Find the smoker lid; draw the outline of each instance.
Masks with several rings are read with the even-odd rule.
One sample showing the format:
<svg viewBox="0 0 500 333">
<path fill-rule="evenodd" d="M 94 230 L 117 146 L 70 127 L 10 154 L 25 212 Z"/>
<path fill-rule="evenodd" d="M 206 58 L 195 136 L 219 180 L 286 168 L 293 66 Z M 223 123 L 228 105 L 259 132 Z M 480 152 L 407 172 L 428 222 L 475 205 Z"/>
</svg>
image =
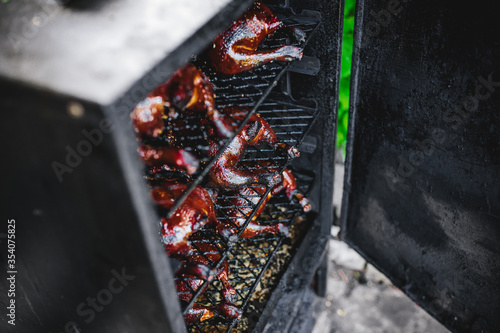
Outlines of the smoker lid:
<svg viewBox="0 0 500 333">
<path fill-rule="evenodd" d="M 112 1 L 48 0 L 18 0 L 0 3 L 0 76 L 64 94 L 105 105 L 113 102 L 162 61 L 168 58 L 169 67 L 161 66 L 144 84 L 150 89 L 172 74 L 174 68 L 187 60 L 185 56 L 198 51 L 233 19 L 237 17 L 252 2 L 248 0 L 224 0 L 210 1 L 188 0 L 116 0 Z M 197 36 L 196 43 L 188 43 L 193 34 Z"/>
<path fill-rule="evenodd" d="M 416 1 L 390 2 L 362 0 L 357 3 L 350 123 L 343 211 L 343 238 L 391 278 L 394 283 L 450 329 L 459 332 L 497 332 L 500 327 L 500 242 L 500 150 L 499 137 L 500 119 L 498 111 L 500 107 L 500 39 L 496 17 L 498 1 L 484 0 L 473 5 L 455 2 L 451 7 L 448 1 Z"/>
</svg>

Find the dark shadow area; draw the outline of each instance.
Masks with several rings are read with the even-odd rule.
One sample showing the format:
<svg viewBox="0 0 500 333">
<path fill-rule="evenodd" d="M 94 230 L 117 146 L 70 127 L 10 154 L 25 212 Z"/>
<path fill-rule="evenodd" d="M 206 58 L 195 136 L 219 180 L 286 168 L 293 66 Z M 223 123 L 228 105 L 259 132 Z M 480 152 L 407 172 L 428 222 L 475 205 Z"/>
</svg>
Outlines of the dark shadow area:
<svg viewBox="0 0 500 333">
<path fill-rule="evenodd" d="M 59 0 L 59 3 L 65 7 L 73 10 L 80 11 L 98 11 L 105 7 L 106 6 L 108 6 L 114 2 L 115 1 L 103 0 Z"/>
</svg>

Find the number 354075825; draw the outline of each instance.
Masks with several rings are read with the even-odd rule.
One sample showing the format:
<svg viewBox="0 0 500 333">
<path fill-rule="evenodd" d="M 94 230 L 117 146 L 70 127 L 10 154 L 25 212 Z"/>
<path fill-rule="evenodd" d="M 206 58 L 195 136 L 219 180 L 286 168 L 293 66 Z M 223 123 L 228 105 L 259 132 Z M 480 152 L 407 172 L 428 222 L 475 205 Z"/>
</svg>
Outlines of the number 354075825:
<svg viewBox="0 0 500 333">
<path fill-rule="evenodd" d="M 15 219 L 8 220 L 8 250 L 9 254 L 8 256 L 9 262 L 15 259 L 15 254 L 14 256 L 15 250 L 15 240 L 14 242 L 15 236 L 15 221 Z"/>
</svg>

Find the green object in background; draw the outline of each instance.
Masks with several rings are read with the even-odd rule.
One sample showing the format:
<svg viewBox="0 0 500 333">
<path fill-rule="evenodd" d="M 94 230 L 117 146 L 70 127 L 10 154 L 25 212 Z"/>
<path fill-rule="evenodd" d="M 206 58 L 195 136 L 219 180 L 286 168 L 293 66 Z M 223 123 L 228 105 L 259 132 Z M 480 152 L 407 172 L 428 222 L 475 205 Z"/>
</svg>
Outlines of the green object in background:
<svg viewBox="0 0 500 333">
<path fill-rule="evenodd" d="M 345 0 L 342 45 L 341 69 L 340 82 L 339 105 L 339 111 L 337 133 L 337 148 L 342 149 L 345 155 L 348 121 L 349 97 L 351 72 L 352 54 L 353 40 L 354 18 L 355 0 Z"/>
</svg>

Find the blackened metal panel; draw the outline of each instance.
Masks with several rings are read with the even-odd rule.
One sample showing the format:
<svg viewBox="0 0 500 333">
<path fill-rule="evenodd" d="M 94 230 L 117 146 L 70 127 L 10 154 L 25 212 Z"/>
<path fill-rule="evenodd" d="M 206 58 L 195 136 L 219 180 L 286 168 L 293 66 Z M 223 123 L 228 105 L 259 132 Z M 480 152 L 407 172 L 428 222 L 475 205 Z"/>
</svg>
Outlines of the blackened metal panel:
<svg viewBox="0 0 500 333">
<path fill-rule="evenodd" d="M 471 3 L 440 1 L 365 0 L 357 3 L 349 137 L 343 208 L 343 238 L 390 277 L 396 285 L 450 329 L 459 332 L 498 332 L 500 328 L 500 192 L 500 36 L 498 26 L 499 5 L 497 1 L 484 0 Z"/>
<path fill-rule="evenodd" d="M 300 147 L 301 155 L 292 165 L 300 169 L 314 171 L 316 179 L 308 195 L 309 199 L 318 205 L 313 209 L 318 213 L 313 225 L 295 254 L 293 260 L 280 280 L 253 332 L 287 332 L 292 326 L 300 307 L 305 290 L 311 286 L 315 273 L 320 266 L 328 247 L 327 243 L 333 219 L 333 195 L 336 123 L 338 107 L 338 80 L 340 76 L 340 65 L 343 10 L 343 1 L 315 0 L 302 1 L 301 0 L 284 1 L 298 14 L 303 10 L 312 10 L 321 12 L 321 24 L 304 51 L 307 63 L 298 63 L 298 67 L 304 66 L 307 70 L 297 71 L 292 67 L 286 78 L 286 84 L 290 89 L 291 96 L 296 99 L 309 98 L 316 100 L 318 107 L 318 119 Z M 317 72 L 317 63 L 320 68 Z"/>
<path fill-rule="evenodd" d="M 0 306 L 4 310 L 0 322 L 0 331 L 25 333 L 40 332 L 184 332 L 185 327 L 177 297 L 170 267 L 158 237 L 157 227 L 154 221 L 158 220 L 140 172 L 142 163 L 136 155 L 136 143 L 133 136 L 119 136 L 123 131 L 133 131 L 129 124 L 124 125 L 112 117 L 106 117 L 99 106 L 58 97 L 0 79 L 0 91 L 4 92 L 0 105 L 4 120 L 1 127 L 4 161 L 0 167 L 0 202 L 2 223 L 0 229 L 0 285 L 1 289 Z M 8 229 L 15 230 L 14 244 L 7 239 Z M 14 220 L 15 229 L 7 228 L 8 220 Z M 123 158 L 124 153 L 129 156 L 134 155 L 135 160 Z"/>
</svg>

